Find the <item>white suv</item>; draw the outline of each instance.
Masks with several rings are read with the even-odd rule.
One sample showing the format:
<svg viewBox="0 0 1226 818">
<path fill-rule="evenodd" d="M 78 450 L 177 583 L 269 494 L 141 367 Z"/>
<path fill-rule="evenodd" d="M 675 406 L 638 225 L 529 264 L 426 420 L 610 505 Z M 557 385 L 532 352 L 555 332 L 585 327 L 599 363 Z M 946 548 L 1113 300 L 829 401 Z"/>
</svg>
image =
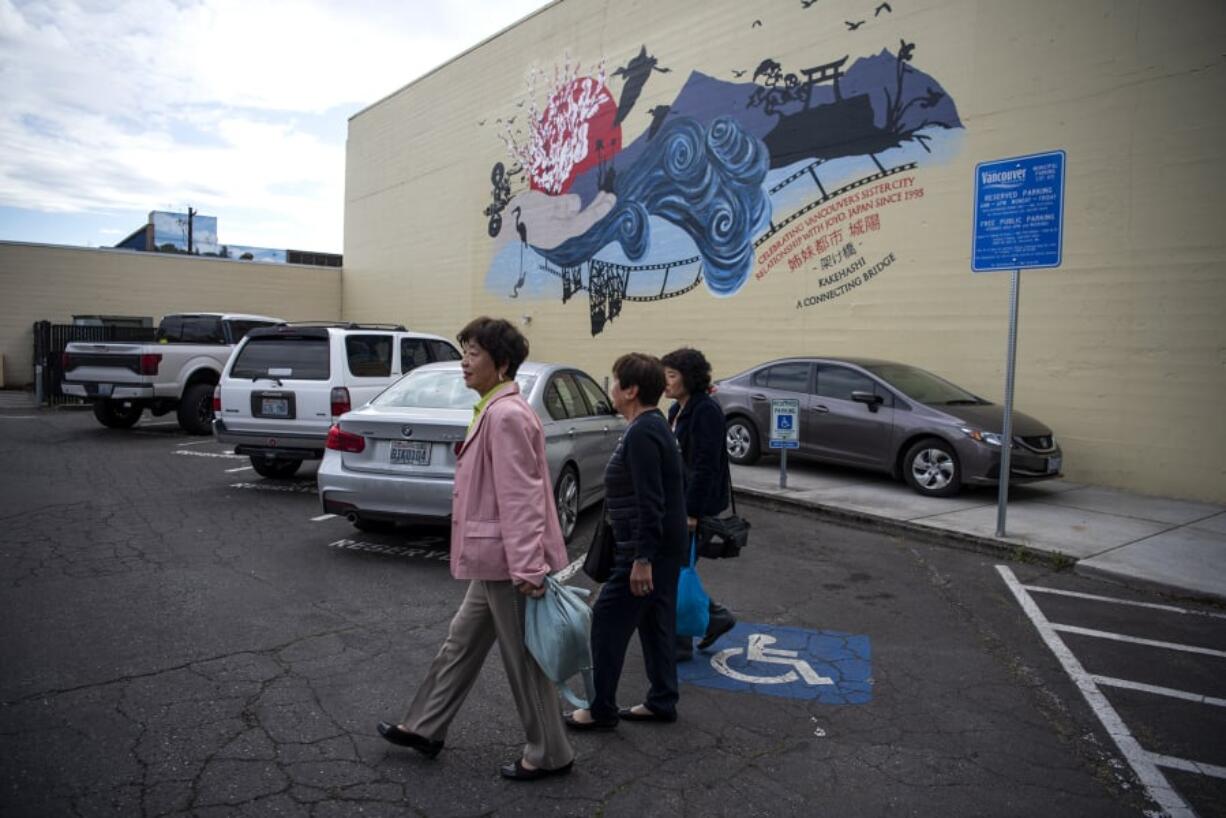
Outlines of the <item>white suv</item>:
<svg viewBox="0 0 1226 818">
<path fill-rule="evenodd" d="M 304 460 L 322 458 L 329 429 L 341 414 L 364 405 L 405 373 L 424 363 L 461 359 L 456 347 L 443 337 L 407 331 L 401 326 L 340 323 L 288 323 L 250 331 L 230 356 L 214 395 L 214 435 L 218 441 L 233 445 L 236 453 L 249 455 L 255 471 L 266 478 L 292 477 Z"/>
</svg>

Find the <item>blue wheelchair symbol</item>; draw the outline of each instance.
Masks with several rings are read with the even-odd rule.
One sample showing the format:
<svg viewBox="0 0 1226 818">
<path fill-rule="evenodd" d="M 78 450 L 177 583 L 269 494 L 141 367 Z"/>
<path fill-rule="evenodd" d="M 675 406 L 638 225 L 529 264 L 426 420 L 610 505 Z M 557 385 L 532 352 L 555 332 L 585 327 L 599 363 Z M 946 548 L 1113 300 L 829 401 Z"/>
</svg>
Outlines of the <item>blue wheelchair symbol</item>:
<svg viewBox="0 0 1226 818">
<path fill-rule="evenodd" d="M 780 430 L 791 430 L 793 427 L 794 416 L 790 415 L 779 415 L 777 418 L 777 425 Z"/>
</svg>

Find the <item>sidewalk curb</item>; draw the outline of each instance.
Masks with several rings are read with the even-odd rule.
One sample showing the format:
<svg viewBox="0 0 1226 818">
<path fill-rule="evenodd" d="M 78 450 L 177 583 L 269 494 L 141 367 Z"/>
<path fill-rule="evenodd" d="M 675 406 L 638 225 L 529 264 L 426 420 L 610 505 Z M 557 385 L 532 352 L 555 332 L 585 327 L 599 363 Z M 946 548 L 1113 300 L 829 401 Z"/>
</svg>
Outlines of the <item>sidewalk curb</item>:
<svg viewBox="0 0 1226 818">
<path fill-rule="evenodd" d="M 1209 593 L 1192 591 L 1184 587 L 1116 572 L 1094 566 L 1084 565 L 1081 560 L 1065 553 L 1036 548 L 1019 542 L 1008 542 L 978 535 L 938 528 L 850 509 L 808 501 L 803 501 L 769 491 L 750 487 L 733 486 L 735 493 L 761 505 L 771 506 L 788 511 L 800 512 L 861 528 L 889 533 L 904 533 L 935 545 L 986 554 L 1017 562 L 1037 562 L 1059 571 L 1071 570 L 1078 575 L 1105 580 L 1135 590 L 1157 592 L 1177 599 L 1205 603 L 1220 607 L 1226 604 L 1226 598 Z"/>
</svg>

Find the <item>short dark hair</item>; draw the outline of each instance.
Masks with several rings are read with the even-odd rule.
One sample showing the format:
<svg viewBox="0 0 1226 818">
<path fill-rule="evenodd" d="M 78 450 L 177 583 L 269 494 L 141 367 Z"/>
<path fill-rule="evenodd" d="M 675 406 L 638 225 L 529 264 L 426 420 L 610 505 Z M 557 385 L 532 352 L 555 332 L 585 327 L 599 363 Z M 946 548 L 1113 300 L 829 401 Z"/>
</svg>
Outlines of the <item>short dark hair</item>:
<svg viewBox="0 0 1226 818">
<path fill-rule="evenodd" d="M 662 365 L 667 368 L 673 369 L 680 373 L 687 393 L 692 394 L 704 393 L 709 390 L 711 383 L 711 365 L 700 350 L 687 347 L 683 347 L 666 354 L 661 360 Z"/>
<path fill-rule="evenodd" d="M 462 347 L 470 342 L 474 342 L 489 354 L 496 367 L 507 366 L 506 374 L 510 378 L 514 378 L 520 365 L 528 357 L 529 343 L 526 337 L 507 320 L 481 316 L 470 321 L 456 337 Z"/>
<path fill-rule="evenodd" d="M 662 364 L 658 358 L 642 353 L 635 352 L 622 355 L 615 361 L 612 371 L 622 389 L 626 389 L 634 386 L 638 387 L 637 401 L 646 406 L 654 406 L 658 404 L 665 387 L 665 378 Z"/>
</svg>

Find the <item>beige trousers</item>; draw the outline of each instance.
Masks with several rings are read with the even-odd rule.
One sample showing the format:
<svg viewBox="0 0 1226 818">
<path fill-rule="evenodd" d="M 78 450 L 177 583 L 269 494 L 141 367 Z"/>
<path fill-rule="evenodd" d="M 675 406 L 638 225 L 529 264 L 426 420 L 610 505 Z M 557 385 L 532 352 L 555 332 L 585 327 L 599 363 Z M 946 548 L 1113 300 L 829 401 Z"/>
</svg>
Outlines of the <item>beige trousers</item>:
<svg viewBox="0 0 1226 818">
<path fill-rule="evenodd" d="M 524 630 L 526 597 L 514 588 L 512 581 L 473 581 L 450 624 L 448 635 L 435 658 L 408 711 L 402 726 L 413 732 L 431 739 L 443 740 L 450 725 L 475 682 L 491 646 L 497 639 L 513 698 L 527 737 L 522 757 L 534 766 L 553 770 L 573 761 L 574 752 L 566 735 L 556 688 L 541 670 L 525 645 Z"/>
</svg>

